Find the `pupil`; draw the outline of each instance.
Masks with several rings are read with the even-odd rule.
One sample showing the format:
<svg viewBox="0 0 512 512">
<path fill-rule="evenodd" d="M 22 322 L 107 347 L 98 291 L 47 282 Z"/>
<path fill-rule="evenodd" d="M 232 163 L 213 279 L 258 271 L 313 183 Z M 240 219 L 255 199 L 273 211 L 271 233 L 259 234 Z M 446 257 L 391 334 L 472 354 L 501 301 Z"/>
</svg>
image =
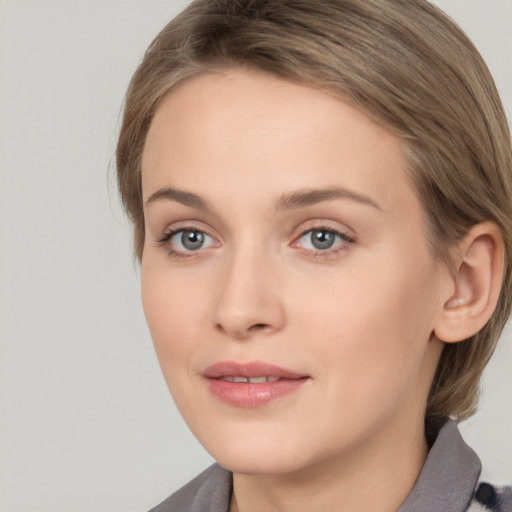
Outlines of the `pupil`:
<svg viewBox="0 0 512 512">
<path fill-rule="evenodd" d="M 184 247 L 189 250 L 195 250 L 201 248 L 204 242 L 204 237 L 203 233 L 196 231 L 187 231 L 182 233 L 181 241 Z"/>
<path fill-rule="evenodd" d="M 335 240 L 335 236 L 333 233 L 323 230 L 325 231 L 314 231 L 312 234 L 312 242 L 313 246 L 317 249 L 329 249 L 333 244 Z"/>
</svg>

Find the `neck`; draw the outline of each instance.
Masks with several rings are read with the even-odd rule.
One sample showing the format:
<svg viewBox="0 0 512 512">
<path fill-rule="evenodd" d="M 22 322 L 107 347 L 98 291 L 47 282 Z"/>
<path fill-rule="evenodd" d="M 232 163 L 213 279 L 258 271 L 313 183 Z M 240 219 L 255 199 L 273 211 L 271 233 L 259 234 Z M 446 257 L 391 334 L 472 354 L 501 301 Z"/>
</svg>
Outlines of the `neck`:
<svg viewBox="0 0 512 512">
<path fill-rule="evenodd" d="M 362 448 L 354 448 L 351 453 L 333 456 L 306 468 L 291 473 L 274 475 L 256 475 L 234 474 L 233 480 L 234 490 L 230 512 L 254 512 L 264 510 L 270 512 L 321 512 L 325 510 L 341 510 L 348 512 L 367 510 L 374 512 L 395 512 L 405 500 L 412 488 L 426 460 L 428 450 L 424 435 L 424 425 L 422 420 L 413 430 L 410 425 L 406 428 L 381 429 L 376 436 Z"/>
</svg>

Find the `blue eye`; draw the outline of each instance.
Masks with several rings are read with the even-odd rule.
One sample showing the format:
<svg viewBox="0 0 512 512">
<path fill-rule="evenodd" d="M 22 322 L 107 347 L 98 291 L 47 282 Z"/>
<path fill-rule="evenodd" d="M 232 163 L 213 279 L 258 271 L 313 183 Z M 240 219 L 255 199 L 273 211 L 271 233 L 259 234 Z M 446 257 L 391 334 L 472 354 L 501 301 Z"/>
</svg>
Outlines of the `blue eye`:
<svg viewBox="0 0 512 512">
<path fill-rule="evenodd" d="M 301 247 L 309 250 L 318 251 L 327 251 L 336 248 L 341 245 L 352 242 L 353 240 L 347 236 L 334 230 L 318 228 L 320 229 L 312 229 L 304 233 L 299 239 Z"/>
<path fill-rule="evenodd" d="M 212 246 L 214 242 L 213 238 L 201 231 L 192 229 L 184 229 L 170 233 L 168 240 L 172 250 L 178 252 L 186 253 L 187 252 L 192 252 Z"/>
</svg>

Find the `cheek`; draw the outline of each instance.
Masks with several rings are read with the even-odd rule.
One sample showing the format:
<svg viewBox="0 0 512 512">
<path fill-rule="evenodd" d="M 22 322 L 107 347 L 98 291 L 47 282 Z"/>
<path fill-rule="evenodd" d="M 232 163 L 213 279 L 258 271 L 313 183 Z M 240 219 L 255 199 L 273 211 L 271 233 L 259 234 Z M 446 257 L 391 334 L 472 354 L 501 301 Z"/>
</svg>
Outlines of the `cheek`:
<svg viewBox="0 0 512 512">
<path fill-rule="evenodd" d="M 191 283 L 183 283 L 166 269 L 160 269 L 155 265 L 149 263 L 142 267 L 141 279 L 143 308 L 161 370 L 169 390 L 177 406 L 184 416 L 188 416 L 194 408 L 194 402 L 193 397 L 189 396 L 190 383 L 196 376 L 191 374 L 190 362 L 197 348 L 198 339 L 205 338 L 197 335 L 199 325 L 204 325 L 204 316 L 200 312 L 202 308 L 201 299 L 205 295 L 198 292 Z"/>
<path fill-rule="evenodd" d="M 369 397 L 400 392 L 419 379 L 432 329 L 433 302 L 426 298 L 432 275 L 415 271 L 416 266 L 407 269 L 400 265 L 387 267 L 385 273 L 373 265 L 358 270 L 344 273 L 343 278 L 333 276 L 330 280 L 315 286 L 307 285 L 308 295 L 296 299 L 295 315 L 304 339 L 308 339 L 322 365 L 332 371 L 321 372 L 333 381 L 333 389 L 350 389 L 354 401 L 367 402 Z"/>
<path fill-rule="evenodd" d="M 204 304 L 204 291 L 198 290 L 198 280 L 192 280 L 180 278 L 180 273 L 173 273 L 148 261 L 143 263 L 141 275 L 142 301 L 145 315 L 151 334 L 157 355 L 165 377 L 170 373 L 165 370 L 170 368 L 175 369 L 183 365 L 183 361 L 194 348 L 194 340 L 197 340 L 197 332 L 201 325 L 204 325 L 206 314 Z"/>
</svg>

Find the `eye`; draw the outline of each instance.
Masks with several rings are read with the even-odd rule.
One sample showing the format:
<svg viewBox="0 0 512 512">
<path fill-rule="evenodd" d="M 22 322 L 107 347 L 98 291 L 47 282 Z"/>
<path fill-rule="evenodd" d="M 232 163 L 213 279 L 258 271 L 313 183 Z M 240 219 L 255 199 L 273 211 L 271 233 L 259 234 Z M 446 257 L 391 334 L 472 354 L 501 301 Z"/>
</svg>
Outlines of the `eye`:
<svg viewBox="0 0 512 512">
<path fill-rule="evenodd" d="M 342 233 L 335 230 L 323 228 L 318 228 L 309 230 L 302 234 L 296 243 L 296 245 L 308 250 L 325 252 L 343 246 L 348 243 L 352 243 L 354 240 L 350 237 Z"/>
<path fill-rule="evenodd" d="M 160 243 L 165 244 L 170 247 L 170 253 L 178 255 L 179 254 L 195 252 L 215 245 L 215 240 L 204 232 L 196 229 L 179 229 L 181 230 L 171 231 L 165 235 L 163 239 L 159 240 Z"/>
</svg>

